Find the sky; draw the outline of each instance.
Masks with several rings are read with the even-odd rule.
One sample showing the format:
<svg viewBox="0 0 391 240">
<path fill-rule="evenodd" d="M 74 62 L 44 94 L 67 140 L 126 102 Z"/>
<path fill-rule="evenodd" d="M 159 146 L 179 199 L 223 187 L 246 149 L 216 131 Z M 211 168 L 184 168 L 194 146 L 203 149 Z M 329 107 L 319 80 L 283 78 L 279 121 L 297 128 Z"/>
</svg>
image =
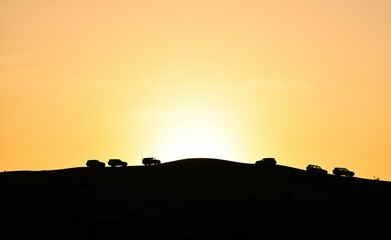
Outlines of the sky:
<svg viewBox="0 0 391 240">
<path fill-rule="evenodd" d="M 252 0 L 199 0 L 195 1 L 159 0 L 94 0 L 0 0 L 0 171 L 63 169 L 84 166 L 88 159 L 97 159 L 106 162 L 111 158 L 120 158 L 130 165 L 141 165 L 141 157 L 155 157 L 164 162 L 194 157 L 208 157 L 252 164 L 264 157 L 275 157 L 278 164 L 303 169 L 309 164 L 317 164 L 331 173 L 334 167 L 345 167 L 355 172 L 357 177 L 391 181 L 391 0 L 272 1 Z"/>
</svg>

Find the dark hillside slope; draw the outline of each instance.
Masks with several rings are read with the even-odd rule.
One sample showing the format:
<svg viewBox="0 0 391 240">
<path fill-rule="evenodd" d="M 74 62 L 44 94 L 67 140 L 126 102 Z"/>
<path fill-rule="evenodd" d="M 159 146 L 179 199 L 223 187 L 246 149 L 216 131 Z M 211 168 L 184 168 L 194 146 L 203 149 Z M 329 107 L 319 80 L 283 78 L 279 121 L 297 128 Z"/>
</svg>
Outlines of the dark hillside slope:
<svg viewBox="0 0 391 240">
<path fill-rule="evenodd" d="M 115 168 L 91 169 L 87 167 L 49 171 L 0 172 L 0 184 L 2 213 L 0 217 L 1 226 L 0 239 L 57 239 L 102 237 L 110 239 L 242 239 L 266 238 L 313 239 L 345 238 L 352 239 L 391 239 L 388 227 L 390 214 L 391 182 L 333 176 L 310 174 L 304 170 L 278 165 L 271 167 L 240 163 L 218 159 L 184 159 L 154 166 L 131 166 L 124 168 Z"/>
</svg>

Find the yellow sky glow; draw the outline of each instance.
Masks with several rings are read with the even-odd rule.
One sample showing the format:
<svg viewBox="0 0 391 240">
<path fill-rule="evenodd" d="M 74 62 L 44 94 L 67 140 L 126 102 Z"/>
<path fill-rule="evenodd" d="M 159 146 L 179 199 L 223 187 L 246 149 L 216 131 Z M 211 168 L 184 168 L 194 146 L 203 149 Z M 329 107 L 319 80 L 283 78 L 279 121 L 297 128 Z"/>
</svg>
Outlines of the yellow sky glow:
<svg viewBox="0 0 391 240">
<path fill-rule="evenodd" d="M 120 158 L 132 165 L 141 165 L 140 157 L 149 155 L 165 162 L 188 157 L 213 157 L 248 163 L 253 163 L 260 158 L 274 156 L 280 164 L 304 169 L 308 163 L 318 164 L 330 172 L 337 166 L 348 167 L 360 177 L 391 180 L 391 94 L 391 48 L 391 2 L 383 0 L 297 1 L 224 1 L 220 0 L 198 1 L 92 1 L 4 0 L 0 4 L 0 171 L 54 169 L 83 166 L 88 159 L 99 159 L 106 162 L 110 158 Z"/>
</svg>

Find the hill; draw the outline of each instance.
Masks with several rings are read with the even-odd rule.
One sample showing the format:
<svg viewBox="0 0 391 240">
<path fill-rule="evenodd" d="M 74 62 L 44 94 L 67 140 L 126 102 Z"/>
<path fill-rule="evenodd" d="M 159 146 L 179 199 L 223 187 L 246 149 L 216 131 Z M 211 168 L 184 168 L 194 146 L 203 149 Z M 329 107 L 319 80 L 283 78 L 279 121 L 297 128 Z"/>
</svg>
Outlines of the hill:
<svg viewBox="0 0 391 240">
<path fill-rule="evenodd" d="M 0 173 L 0 184 L 2 213 L 0 217 L 0 239 L 63 239 L 76 238 L 137 239 L 254 239 L 273 238 L 306 239 L 391 239 L 388 227 L 390 212 L 391 182 L 355 178 L 341 177 L 329 174 L 325 175 L 310 174 L 305 170 L 279 165 L 269 167 L 235 162 L 219 159 L 183 159 L 154 166 L 130 166 L 123 168 L 112 168 L 92 169 L 85 167 L 47 171 L 21 171 Z"/>
</svg>

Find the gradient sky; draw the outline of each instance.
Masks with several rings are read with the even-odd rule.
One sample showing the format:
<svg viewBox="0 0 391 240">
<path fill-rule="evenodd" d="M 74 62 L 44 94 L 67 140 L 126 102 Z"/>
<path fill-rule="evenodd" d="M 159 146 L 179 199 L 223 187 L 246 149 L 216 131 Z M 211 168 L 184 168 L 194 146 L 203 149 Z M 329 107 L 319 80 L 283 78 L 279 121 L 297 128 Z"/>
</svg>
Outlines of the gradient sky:
<svg viewBox="0 0 391 240">
<path fill-rule="evenodd" d="M 244 0 L 150 1 L 100 0 L 0 0 L 0 171 L 57 169 L 84 166 L 87 159 L 98 159 L 107 163 L 109 158 L 120 158 L 130 165 L 140 165 L 142 156 L 156 157 L 164 162 L 190 157 L 212 157 L 247 163 L 252 163 L 264 157 L 275 157 L 278 164 L 304 169 L 309 163 L 320 165 L 331 173 L 334 166 L 345 167 L 356 172 L 357 177 L 391 180 L 391 0 L 276 1 Z"/>
</svg>

